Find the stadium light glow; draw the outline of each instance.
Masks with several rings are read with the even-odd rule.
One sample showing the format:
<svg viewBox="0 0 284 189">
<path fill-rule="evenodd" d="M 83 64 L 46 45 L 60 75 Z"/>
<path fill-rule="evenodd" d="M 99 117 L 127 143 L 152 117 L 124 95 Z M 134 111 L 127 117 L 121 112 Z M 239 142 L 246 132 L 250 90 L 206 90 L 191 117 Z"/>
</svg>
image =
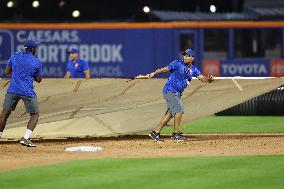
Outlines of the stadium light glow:
<svg viewBox="0 0 284 189">
<path fill-rule="evenodd" d="M 144 6 L 143 9 L 144 14 L 145 13 L 149 13 L 151 10 L 149 6 Z"/>
<path fill-rule="evenodd" d="M 61 0 L 59 3 L 59 7 L 63 7 L 65 5 L 65 1 L 63 0 Z"/>
<path fill-rule="evenodd" d="M 210 5 L 210 11 L 211 13 L 215 13 L 216 11 L 216 6 L 214 5 Z"/>
<path fill-rule="evenodd" d="M 7 7 L 10 8 L 12 8 L 14 6 L 14 2 L 12 1 L 8 1 L 7 3 Z"/>
<path fill-rule="evenodd" d="M 33 1 L 32 5 L 34 8 L 38 8 L 40 4 L 39 1 Z"/>
<path fill-rule="evenodd" d="M 72 12 L 72 16 L 75 18 L 79 17 L 80 15 L 80 11 L 79 10 L 75 10 Z"/>
</svg>

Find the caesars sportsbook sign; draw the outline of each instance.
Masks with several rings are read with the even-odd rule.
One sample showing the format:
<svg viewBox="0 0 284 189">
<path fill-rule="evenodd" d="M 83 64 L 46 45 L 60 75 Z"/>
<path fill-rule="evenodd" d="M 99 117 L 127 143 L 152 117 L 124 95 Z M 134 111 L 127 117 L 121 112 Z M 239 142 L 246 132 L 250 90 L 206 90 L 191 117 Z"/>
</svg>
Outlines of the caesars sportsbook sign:
<svg viewBox="0 0 284 189">
<path fill-rule="evenodd" d="M 22 51 L 25 40 L 30 39 L 41 42 L 41 45 L 39 46 L 37 55 L 43 64 L 43 72 L 46 77 L 63 77 L 65 73 L 66 63 L 69 58 L 67 52 L 68 49 L 73 48 L 78 48 L 80 52 L 80 57 L 89 63 L 92 75 L 96 77 L 130 77 L 140 73 L 137 69 L 137 64 L 144 62 L 150 62 L 146 55 L 148 52 L 139 50 L 140 45 L 146 46 L 145 42 L 135 38 L 127 37 L 126 39 L 127 30 L 86 30 L 59 30 L 51 29 L 45 30 L 37 29 L 35 30 L 0 30 L 0 53 L 1 75 L 3 75 L 3 68 L 12 53 L 16 51 Z M 139 54 L 142 55 L 145 54 L 144 59 L 142 56 L 138 59 L 135 57 Z M 136 49 L 138 50 L 136 53 L 130 49 Z"/>
</svg>

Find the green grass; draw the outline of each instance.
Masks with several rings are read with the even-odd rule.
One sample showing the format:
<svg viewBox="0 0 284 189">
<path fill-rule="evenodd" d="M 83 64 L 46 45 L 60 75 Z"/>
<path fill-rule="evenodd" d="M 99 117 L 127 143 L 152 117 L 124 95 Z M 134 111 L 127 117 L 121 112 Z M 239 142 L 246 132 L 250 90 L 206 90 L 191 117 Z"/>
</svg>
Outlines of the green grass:
<svg viewBox="0 0 284 189">
<path fill-rule="evenodd" d="M 194 121 L 188 124 L 184 125 L 183 132 L 188 134 L 193 133 L 207 134 L 222 133 L 284 133 L 284 116 L 210 116 L 208 117 Z M 172 133 L 173 129 L 172 127 L 167 127 L 161 132 L 169 134 Z"/>
<path fill-rule="evenodd" d="M 145 188 L 149 189 L 153 188 L 172 189 L 192 188 L 197 189 L 202 188 L 206 189 L 219 188 L 241 189 L 245 188 L 254 189 L 280 189 L 284 188 L 284 155 L 274 156 L 253 156 L 231 157 L 196 157 L 174 158 L 156 158 L 134 159 L 102 159 L 74 161 L 67 163 L 18 170 L 5 172 L 0 172 L 0 189 L 14 189 L 18 188 L 25 189 L 58 189 L 62 188 L 75 189 L 79 188 L 90 189 L 100 188 L 105 189 L 119 188 L 123 189 L 134 188 L 141 189 Z M 187 124 L 184 129 L 184 133 L 284 133 L 284 117 L 261 117 L 257 116 L 253 117 L 239 116 L 209 116 L 209 117 Z M 173 128 L 166 128 L 163 133 L 171 133 Z"/>
<path fill-rule="evenodd" d="M 284 188 L 284 156 L 251 156 L 247 157 L 199 157 L 177 158 L 119 159 L 112 159 L 75 161 L 68 163 L 19 170 L 0 173 L 0 189 L 7 189 L 17 188 L 26 189 L 53 189 L 64 188 L 73 189 L 78 188 L 91 189 L 100 188 L 107 189 L 120 188 L 124 189 L 131 188 L 147 189 L 156 188 L 169 189 L 192 188 L 196 189 L 201 188 L 228 188 L 233 189 L 237 188 L 262 189 L 280 189 Z"/>
</svg>

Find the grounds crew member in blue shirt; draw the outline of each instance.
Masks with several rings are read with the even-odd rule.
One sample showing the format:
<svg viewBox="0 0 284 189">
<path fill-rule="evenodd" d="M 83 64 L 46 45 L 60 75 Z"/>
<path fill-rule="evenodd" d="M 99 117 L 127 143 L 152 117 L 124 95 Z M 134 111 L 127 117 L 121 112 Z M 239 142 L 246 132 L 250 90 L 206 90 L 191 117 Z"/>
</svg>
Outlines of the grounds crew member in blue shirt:
<svg viewBox="0 0 284 189">
<path fill-rule="evenodd" d="M 200 71 L 196 67 L 192 65 L 194 61 L 195 57 L 195 53 L 192 49 L 188 49 L 183 52 L 183 60 L 179 59 L 180 60 L 175 60 L 165 67 L 158 69 L 152 73 L 146 75 L 147 78 L 153 78 L 157 74 L 168 72 L 170 72 L 170 75 L 164 87 L 163 92 L 164 99 L 166 100 L 167 106 L 167 111 L 158 125 L 149 135 L 151 138 L 157 142 L 164 142 L 160 135 L 160 131 L 167 125 L 171 118 L 174 118 L 174 131 L 171 137 L 175 140 L 182 141 L 186 140 L 186 137 L 182 135 L 182 133 L 180 130 L 180 124 L 182 117 L 184 111 L 181 99 L 182 93 L 191 81 L 192 77 L 196 77 L 203 82 L 209 82 L 213 81 L 213 75 L 207 76 L 202 75 Z"/>
<path fill-rule="evenodd" d="M 75 48 L 72 48 L 72 49 L 68 51 L 69 55 L 71 60 L 67 62 L 67 71 L 65 75 L 65 78 L 84 78 L 89 79 L 90 77 L 90 72 L 89 67 L 87 62 L 81 59 L 79 59 L 79 50 Z"/>
<path fill-rule="evenodd" d="M 27 40 L 24 45 L 25 49 L 25 52 L 17 52 L 11 56 L 9 60 L 5 69 L 5 74 L 12 75 L 11 81 L 4 99 L 3 108 L 0 119 L 0 137 L 1 137 L 7 121 L 12 111 L 16 108 L 17 104 L 20 99 L 24 102 L 27 113 L 30 113 L 30 119 L 27 126 L 27 129 L 23 137 L 20 141 L 20 144 L 29 147 L 36 147 L 29 139 L 33 131 L 37 124 L 39 116 L 39 109 L 36 95 L 34 91 L 33 81 L 40 83 L 42 79 L 42 65 L 39 59 L 35 56 L 39 43 L 31 40 Z"/>
</svg>

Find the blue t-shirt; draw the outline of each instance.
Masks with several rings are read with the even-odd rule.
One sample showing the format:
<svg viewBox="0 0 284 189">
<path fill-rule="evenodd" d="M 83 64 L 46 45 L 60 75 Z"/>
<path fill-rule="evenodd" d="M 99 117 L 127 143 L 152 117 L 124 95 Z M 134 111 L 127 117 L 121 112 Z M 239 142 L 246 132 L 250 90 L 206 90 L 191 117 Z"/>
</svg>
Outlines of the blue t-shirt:
<svg viewBox="0 0 284 189">
<path fill-rule="evenodd" d="M 67 72 L 70 72 L 70 77 L 73 78 L 85 78 L 84 70 L 85 71 L 90 69 L 89 68 L 88 63 L 83 60 L 79 59 L 78 58 L 75 62 L 71 61 L 68 61 L 67 66 Z"/>
<path fill-rule="evenodd" d="M 12 67 L 12 76 L 10 84 L 7 90 L 8 93 L 12 93 L 21 95 L 26 96 L 34 97 L 35 95 L 33 83 L 35 75 L 42 76 L 42 64 L 41 64 L 39 59 L 30 52 L 18 52 L 14 54 L 13 54 L 8 61 L 7 66 Z"/>
<path fill-rule="evenodd" d="M 164 87 L 163 92 L 166 93 L 168 92 L 177 93 L 180 95 L 182 95 L 182 93 L 184 90 L 188 85 L 192 78 L 193 77 L 197 77 L 202 74 L 201 73 L 196 67 L 192 65 L 190 66 L 186 65 L 183 61 L 184 60 L 176 60 L 172 62 L 167 66 L 171 74 L 170 75 Z"/>
</svg>

